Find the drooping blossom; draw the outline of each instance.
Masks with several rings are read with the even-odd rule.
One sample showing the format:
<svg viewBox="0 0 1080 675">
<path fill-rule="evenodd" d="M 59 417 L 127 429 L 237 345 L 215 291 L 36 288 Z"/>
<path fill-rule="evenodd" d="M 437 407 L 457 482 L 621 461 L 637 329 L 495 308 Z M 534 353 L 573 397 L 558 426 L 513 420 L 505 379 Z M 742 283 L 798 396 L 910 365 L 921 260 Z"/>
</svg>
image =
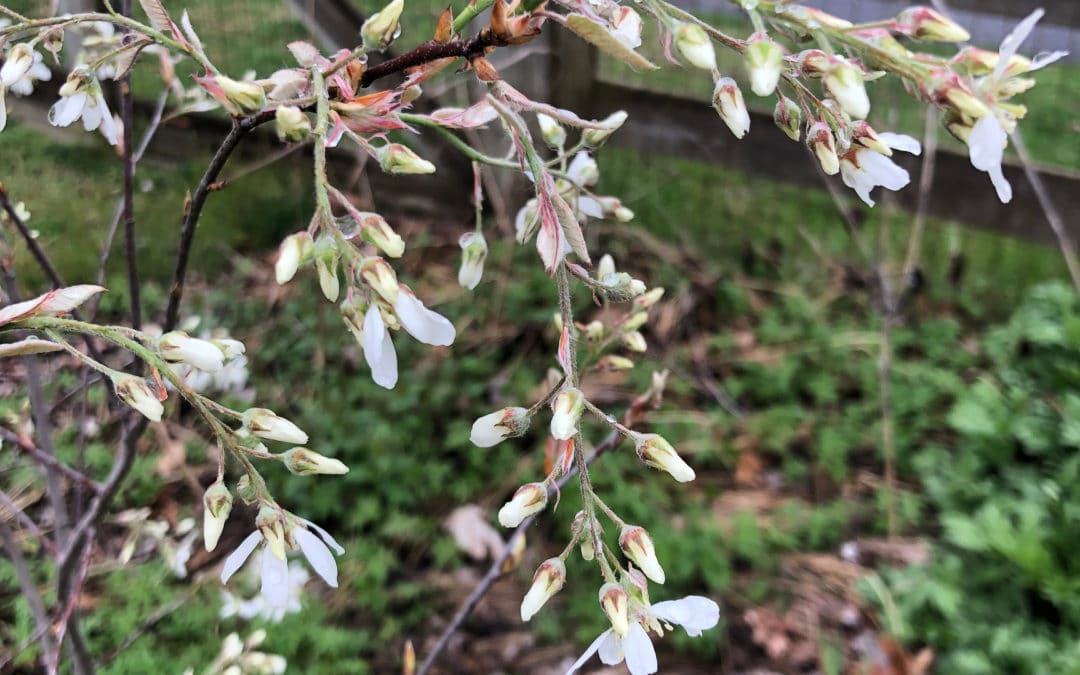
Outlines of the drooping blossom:
<svg viewBox="0 0 1080 675">
<path fill-rule="evenodd" d="M 50 109 L 48 116 L 51 125 L 61 127 L 67 127 L 80 118 L 86 131 L 99 130 L 111 145 L 116 145 L 118 129 L 105 100 L 97 79 L 91 74 L 86 66 L 80 66 L 74 70 L 60 90 L 61 98 Z"/>
<path fill-rule="evenodd" d="M 910 175 L 906 170 L 899 166 L 887 155 L 854 142 L 851 147 L 840 159 L 840 172 L 845 185 L 853 189 L 868 206 L 874 206 L 875 202 L 869 195 L 877 185 L 896 192 L 910 183 Z M 888 149 L 902 150 L 918 156 L 921 152 L 921 147 L 918 141 L 910 136 L 888 133 L 881 133 L 876 136 Z"/>
</svg>

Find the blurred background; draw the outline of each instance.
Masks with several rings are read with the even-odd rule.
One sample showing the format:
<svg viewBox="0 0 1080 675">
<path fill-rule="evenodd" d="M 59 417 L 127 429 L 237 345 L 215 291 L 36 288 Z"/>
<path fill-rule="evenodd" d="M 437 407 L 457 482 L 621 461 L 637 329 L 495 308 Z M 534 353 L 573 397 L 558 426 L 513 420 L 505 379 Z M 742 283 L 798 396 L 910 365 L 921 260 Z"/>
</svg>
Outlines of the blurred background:
<svg viewBox="0 0 1080 675">
<path fill-rule="evenodd" d="M 680 632 L 657 643 L 664 673 L 1080 673 L 1080 564 L 1074 556 L 1080 496 L 1080 305 L 1050 220 L 1055 212 L 1065 238 L 1080 236 L 1080 5 L 1070 0 L 1019 2 L 965 0 L 948 3 L 977 45 L 993 49 L 1018 20 L 1040 4 L 1048 14 L 1021 52 L 1067 48 L 1073 56 L 1039 74 L 1020 127 L 1034 174 L 1054 208 L 1049 214 L 1016 156 L 1005 169 L 1017 196 L 1004 206 L 960 145 L 894 81 L 870 83 L 873 127 L 919 137 L 930 152 L 907 163 L 913 184 L 869 211 L 837 180 L 823 180 L 809 154 L 772 125 L 772 101 L 750 97 L 752 133 L 735 142 L 709 105 L 711 79 L 670 65 L 653 74 L 636 74 L 549 24 L 542 38 L 492 58 L 504 78 L 530 95 L 597 118 L 623 108 L 631 118 L 598 154 L 601 193 L 619 196 L 637 215 L 631 224 L 593 222 L 586 231 L 591 251 L 612 253 L 620 269 L 667 291 L 645 331 L 650 348 L 632 372 L 591 382 L 585 393 L 608 410 L 621 410 L 658 370 L 671 370 L 665 404 L 647 420 L 699 471 L 688 487 L 642 468 L 627 445 L 603 458 L 592 472 L 598 491 L 618 513 L 649 528 L 669 578 L 653 601 L 698 593 L 721 602 L 721 627 L 693 641 Z M 313 207 L 308 149 L 282 147 L 269 132 L 249 139 L 223 172 L 225 188 L 211 194 L 196 241 L 185 309 L 191 334 L 222 328 L 248 345 L 247 369 L 222 382 L 226 402 L 257 400 L 307 429 L 314 448 L 354 467 L 345 477 L 302 478 L 267 472 L 281 504 L 331 530 L 345 546 L 337 592 L 316 583 L 297 589 L 298 605 L 278 622 L 257 615 L 254 576 L 224 591 L 217 578 L 221 557 L 246 535 L 250 524 L 238 510 L 213 556 L 187 534 L 215 470 L 197 422 L 178 409 L 147 433 L 81 597 L 85 633 L 106 673 L 201 672 L 216 658 L 226 634 L 267 630 L 261 650 L 285 656 L 292 672 L 399 673 L 407 640 L 422 657 L 484 572 L 495 511 L 518 485 L 543 475 L 542 433 L 482 450 L 467 442 L 472 419 L 499 407 L 535 400 L 555 349 L 555 291 L 532 249 L 513 243 L 513 217 L 529 193 L 512 174 L 492 174 L 501 191 L 487 193 L 490 253 L 483 283 L 471 294 L 457 286 L 458 237 L 471 227 L 471 171 L 449 146 L 406 138 L 441 169 L 434 177 L 388 179 L 345 150 L 332 155 L 334 183 L 367 208 L 382 212 L 409 244 L 398 274 L 459 328 L 451 350 L 398 345 L 403 377 L 393 392 L 374 386 L 355 343 L 309 273 L 283 289 L 273 282 L 272 261 L 281 238 L 306 226 Z M 9 126 L 0 137 L 0 179 L 67 280 L 93 280 L 119 193 L 120 161 L 94 134 L 50 127 L 45 118 L 63 74 L 29 98 L 9 100 Z M 560 673 L 604 627 L 591 566 L 572 555 L 566 588 L 527 626 L 517 610 L 537 564 L 563 549 L 580 497 L 570 488 L 530 531 L 522 562 L 502 578 L 451 642 L 436 673 Z M 234 77 L 252 71 L 262 78 L 292 62 L 285 43 L 309 39 L 326 52 L 353 46 L 363 18 L 382 6 L 369 0 L 165 0 L 174 15 L 186 7 L 213 60 Z M 156 319 L 168 288 L 183 204 L 229 124 L 219 112 L 165 120 L 139 166 L 136 205 L 145 312 Z M 0 558 L 0 650 L 15 656 L 9 668 L 28 670 L 36 655 L 24 646 L 34 627 L 7 560 Z M 88 435 L 87 465 L 104 473 L 114 453 L 106 437 L 59 411 L 60 454 L 73 460 L 77 435 Z M 398 51 L 429 38 L 442 0 L 407 0 Z M 44 496 L 35 471 L 0 454 L 0 481 L 25 509 Z M 150 59 L 134 71 L 139 137 L 161 93 L 156 63 Z M 736 36 L 753 32 L 747 20 L 721 0 L 689 0 L 683 5 Z M 451 71 L 425 84 L 425 96 L 443 106 L 466 104 L 476 92 Z M 839 0 L 821 6 L 853 21 L 893 16 L 903 2 Z M 126 307 L 122 244 L 116 241 L 101 316 Z M 25 416 L 26 397 L 16 377 L 0 380 L 0 420 Z M 25 290 L 44 291 L 47 281 L 22 250 L 17 269 Z M 56 367 L 51 383 L 59 391 L 81 377 L 71 363 Z M 741 59 L 718 49 L 721 70 L 745 82 Z M 31 17 L 47 10 L 44 0 L 3 0 Z M 647 24 L 642 50 L 663 64 L 662 52 Z M 582 293 L 575 300 L 582 320 L 600 310 Z M 467 138 L 502 154 L 497 136 Z M 105 406 L 100 388 L 89 405 Z"/>
</svg>

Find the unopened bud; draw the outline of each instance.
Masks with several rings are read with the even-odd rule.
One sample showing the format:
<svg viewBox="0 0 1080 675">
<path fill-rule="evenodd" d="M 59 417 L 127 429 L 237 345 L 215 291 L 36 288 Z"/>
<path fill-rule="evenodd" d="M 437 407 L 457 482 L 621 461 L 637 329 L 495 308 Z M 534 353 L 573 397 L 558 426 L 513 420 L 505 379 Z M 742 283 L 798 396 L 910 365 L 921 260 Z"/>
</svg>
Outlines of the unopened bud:
<svg viewBox="0 0 1080 675">
<path fill-rule="evenodd" d="M 401 34 L 399 21 L 404 5 L 404 0 L 393 0 L 388 5 L 368 18 L 362 26 L 361 33 L 364 49 L 369 51 L 374 50 L 382 50 Z"/>
<path fill-rule="evenodd" d="M 861 146 L 883 155 L 888 156 L 892 156 L 892 149 L 885 143 L 881 140 L 876 131 L 868 124 L 864 121 L 857 121 L 852 125 L 851 144 Z"/>
<path fill-rule="evenodd" d="M 217 338 L 210 341 L 221 350 L 226 361 L 230 361 L 244 355 L 246 351 L 246 347 L 241 341 L 229 338 Z"/>
<path fill-rule="evenodd" d="M 750 116 L 740 89 L 731 77 L 721 77 L 716 81 L 712 98 L 713 106 L 719 114 L 721 118 L 736 138 L 741 139 L 748 133 L 750 126 Z"/>
<path fill-rule="evenodd" d="M 618 355 L 611 354 L 603 356 L 597 363 L 595 367 L 599 370 L 608 370 L 615 371 L 632 369 L 635 364 L 631 359 Z"/>
<path fill-rule="evenodd" d="M 510 501 L 503 505 L 498 514 L 498 519 L 501 525 L 508 528 L 514 528 L 527 518 L 543 510 L 547 503 L 547 491 L 544 485 L 540 483 L 530 483 L 522 486 L 517 490 Z"/>
<path fill-rule="evenodd" d="M 204 544 L 207 551 L 214 551 L 232 508 L 232 496 L 228 489 L 222 481 L 218 480 L 207 489 L 204 494 L 204 509 L 203 530 Z"/>
<path fill-rule="evenodd" d="M 307 116 L 296 106 L 279 106 L 275 112 L 275 127 L 278 138 L 283 142 L 298 142 L 304 140 L 311 133 L 311 125 Z"/>
<path fill-rule="evenodd" d="M 563 147 L 567 138 L 565 129 L 553 118 L 543 113 L 537 113 L 537 118 L 541 133 L 543 139 L 548 146 L 557 149 Z"/>
<path fill-rule="evenodd" d="M 624 526 L 619 537 L 619 545 L 626 556 L 651 580 L 659 584 L 664 584 L 666 577 L 656 555 L 654 544 L 651 537 L 645 529 L 637 526 Z"/>
<path fill-rule="evenodd" d="M 702 27 L 695 24 L 683 23 L 675 31 L 675 44 L 679 52 L 690 65 L 713 72 L 717 67 L 714 48 L 709 37 Z"/>
<path fill-rule="evenodd" d="M 839 171 L 839 160 L 836 150 L 834 136 L 829 126 L 824 121 L 818 121 L 813 123 L 807 133 L 807 142 L 817 158 L 824 172 L 828 175 L 836 175 Z"/>
<path fill-rule="evenodd" d="M 965 71 L 972 75 L 979 76 L 989 74 L 995 70 L 1000 59 L 1000 54 L 994 51 L 968 46 L 960 50 L 949 62 L 953 69 L 961 72 Z M 1020 55 L 1013 55 L 1009 60 L 1004 73 L 1009 76 L 1017 75 L 1029 71 L 1031 64 L 1030 60 Z"/>
<path fill-rule="evenodd" d="M 349 472 L 349 467 L 339 460 L 327 457 L 303 447 L 295 447 L 281 455 L 282 461 L 287 470 L 296 475 L 311 475 L 315 474 L 334 475 L 342 475 Z"/>
<path fill-rule="evenodd" d="M 231 106 L 231 113 L 249 115 L 261 111 L 266 103 L 265 91 L 261 86 L 253 82 L 234 80 L 226 76 L 218 75 L 213 78 Z"/>
<path fill-rule="evenodd" d="M 646 324 L 648 320 L 648 313 L 644 311 L 634 312 L 632 316 L 622 324 L 622 329 L 626 331 L 633 331 L 637 330 Z"/>
<path fill-rule="evenodd" d="M 586 145 L 593 148 L 598 147 L 604 143 L 612 134 L 620 128 L 629 115 L 625 111 L 619 110 L 600 121 L 602 128 L 586 128 L 582 134 L 582 138 Z"/>
<path fill-rule="evenodd" d="M 632 277 L 627 273 L 622 272 L 617 272 L 598 279 L 604 291 L 609 298 L 614 301 L 619 302 L 630 300 L 640 295 L 645 292 L 646 288 L 643 282 Z"/>
<path fill-rule="evenodd" d="M 469 441 L 479 447 L 491 447 L 501 442 L 507 438 L 521 436 L 528 430 L 531 419 L 526 408 L 520 407 L 507 407 L 477 418 L 473 423 Z"/>
<path fill-rule="evenodd" d="M 136 410 L 148 419 L 155 422 L 160 421 L 163 414 L 163 406 L 161 400 L 156 391 L 144 378 L 125 374 L 117 374 L 112 379 L 113 386 L 120 399 L 129 406 Z"/>
<path fill-rule="evenodd" d="M 631 351 L 641 353 L 647 351 L 647 343 L 643 335 L 638 331 L 628 331 L 621 334 L 621 340 L 624 346 Z"/>
<path fill-rule="evenodd" d="M 614 630 L 621 637 L 625 637 L 629 629 L 629 597 L 625 589 L 615 583 L 606 583 L 601 588 L 599 594 L 600 603 Z"/>
<path fill-rule="evenodd" d="M 744 58 L 749 74 L 751 89 L 757 96 L 770 96 L 775 90 L 783 70 L 784 58 L 784 53 L 779 44 L 762 35 L 752 40 L 748 45 L 744 53 Z"/>
<path fill-rule="evenodd" d="M 378 257 L 373 257 L 365 260 L 362 264 L 360 270 L 360 275 L 364 282 L 392 307 L 396 303 L 399 292 L 399 285 L 394 272 L 386 261 Z"/>
<path fill-rule="evenodd" d="M 264 504 L 260 509 L 256 518 L 255 524 L 262 534 L 266 544 L 275 557 L 281 560 L 285 560 L 285 542 L 284 529 L 280 512 L 269 504 Z"/>
<path fill-rule="evenodd" d="M 361 237 L 366 241 L 379 249 L 392 258 L 398 258 L 402 256 L 405 248 L 404 242 L 400 235 L 394 230 L 382 216 L 376 213 L 360 212 L 359 224 L 361 228 Z"/>
<path fill-rule="evenodd" d="M 796 102 L 781 94 L 778 98 L 773 117 L 776 126 L 788 136 L 792 141 L 799 141 L 801 136 L 802 122 L 802 114 L 801 109 Z"/>
<path fill-rule="evenodd" d="M 970 40 L 970 34 L 962 27 L 947 17 L 929 7 L 918 6 L 909 8 L 901 12 L 896 18 L 897 28 L 905 34 L 920 40 L 944 42 L 965 42 Z"/>
<path fill-rule="evenodd" d="M 604 254 L 599 261 L 596 268 L 596 278 L 602 280 L 616 273 L 615 263 L 613 257 L 609 254 Z"/>
<path fill-rule="evenodd" d="M 27 43 L 17 43 L 9 50 L 3 64 L 0 68 L 0 88 L 10 87 L 20 80 L 28 73 L 34 62 L 34 51 Z"/>
<path fill-rule="evenodd" d="M 832 61 L 829 55 L 821 49 L 809 49 L 801 52 L 797 55 L 796 62 L 801 73 L 811 76 L 822 76 L 830 69 Z"/>
<path fill-rule="evenodd" d="M 408 147 L 397 143 L 390 143 L 377 148 L 375 154 L 381 168 L 387 173 L 396 175 L 409 174 L 430 174 L 435 172 L 435 166 L 429 161 L 422 159 Z"/>
<path fill-rule="evenodd" d="M 633 305 L 638 308 L 644 310 L 649 308 L 656 304 L 663 296 L 665 291 L 663 287 L 658 287 L 650 290 L 634 298 Z"/>
<path fill-rule="evenodd" d="M 172 331 L 159 338 L 158 349 L 162 357 L 168 361 L 186 363 L 198 369 L 210 372 L 220 370 L 224 364 L 224 356 L 221 350 L 209 341 L 193 338 L 181 331 Z"/>
<path fill-rule="evenodd" d="M 254 487 L 248 474 L 244 474 L 239 479 L 236 486 L 236 492 L 243 502 L 250 506 L 257 502 L 258 498 L 258 494 Z"/>
<path fill-rule="evenodd" d="M 572 522 L 571 531 L 573 536 L 580 539 L 580 552 L 584 560 L 591 561 L 595 558 L 595 545 L 588 519 L 584 511 L 579 511 Z"/>
<path fill-rule="evenodd" d="M 308 442 L 308 435 L 289 420 L 279 416 L 269 409 L 261 408 L 251 408 L 244 412 L 242 418 L 244 427 L 257 437 L 287 443 L 302 444 Z"/>
<path fill-rule="evenodd" d="M 328 301 L 336 302 L 340 292 L 340 282 L 338 274 L 338 263 L 339 253 L 333 240 L 329 235 L 320 238 L 315 247 L 315 261 L 321 291 Z"/>
<path fill-rule="evenodd" d="M 462 250 L 462 259 L 458 274 L 458 284 L 464 288 L 471 290 L 475 288 L 482 279 L 484 264 L 488 251 L 486 241 L 481 232 L 475 231 L 464 234 L 458 242 Z"/>
<path fill-rule="evenodd" d="M 224 640 L 220 657 L 220 662 L 228 663 L 237 659 L 243 654 L 244 646 L 242 641 L 237 633 L 230 633 Z"/>
<path fill-rule="evenodd" d="M 312 237 L 306 232 L 298 232 L 286 237 L 280 245 L 278 258 L 275 264 L 275 275 L 277 283 L 282 285 L 290 281 L 295 275 L 300 265 L 311 256 L 313 249 Z"/>
<path fill-rule="evenodd" d="M 846 61 L 840 60 L 832 65 L 823 79 L 823 84 L 832 97 L 836 99 L 844 111 L 854 119 L 864 119 L 870 112 L 870 102 L 866 90 L 862 73 L 856 66 Z"/>
<path fill-rule="evenodd" d="M 547 560 L 540 565 L 534 575 L 533 581 L 521 604 L 520 613 L 522 621 L 529 621 L 542 607 L 553 596 L 563 587 L 566 579 L 566 570 L 563 562 L 558 556 Z"/>
<path fill-rule="evenodd" d="M 637 439 L 636 448 L 639 458 L 649 466 L 668 472 L 677 482 L 688 482 L 694 480 L 696 476 L 694 471 L 678 454 L 667 440 L 656 434 L 643 434 Z"/>
<path fill-rule="evenodd" d="M 552 404 L 553 414 L 550 426 L 551 435 L 558 440 L 567 440 L 574 437 L 578 432 L 577 426 L 585 406 L 585 397 L 578 388 L 568 387 L 558 394 Z"/>
<path fill-rule="evenodd" d="M 605 330 L 605 324 L 597 319 L 587 324 L 584 331 L 586 340 L 593 342 L 599 341 L 604 336 Z"/>
<path fill-rule="evenodd" d="M 964 86 L 959 84 L 945 86 L 943 97 L 954 110 L 973 119 L 978 120 L 990 113 L 989 108 L 975 95 Z"/>
</svg>

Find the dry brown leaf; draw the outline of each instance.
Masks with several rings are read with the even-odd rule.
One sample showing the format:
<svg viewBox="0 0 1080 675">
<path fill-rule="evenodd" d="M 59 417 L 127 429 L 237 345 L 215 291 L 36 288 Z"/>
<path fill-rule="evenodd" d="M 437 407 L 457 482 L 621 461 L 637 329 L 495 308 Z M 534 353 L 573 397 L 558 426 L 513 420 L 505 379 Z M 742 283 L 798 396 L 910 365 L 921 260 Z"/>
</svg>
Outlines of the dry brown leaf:
<svg viewBox="0 0 1080 675">
<path fill-rule="evenodd" d="M 504 545 L 502 537 L 488 521 L 484 509 L 474 504 L 470 504 L 455 509 L 444 522 L 445 529 L 451 534 L 459 548 L 473 559 L 479 561 L 490 557 L 494 559 L 502 552 Z"/>
</svg>

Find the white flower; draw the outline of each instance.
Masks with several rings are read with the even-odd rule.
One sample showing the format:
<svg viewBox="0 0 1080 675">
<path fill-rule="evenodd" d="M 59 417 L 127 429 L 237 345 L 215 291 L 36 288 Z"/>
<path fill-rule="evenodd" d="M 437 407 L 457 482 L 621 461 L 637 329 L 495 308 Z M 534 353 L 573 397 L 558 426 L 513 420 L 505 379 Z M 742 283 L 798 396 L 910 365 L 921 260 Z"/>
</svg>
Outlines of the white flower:
<svg viewBox="0 0 1080 675">
<path fill-rule="evenodd" d="M 394 311 L 406 331 L 416 339 L 423 343 L 435 346 L 448 346 L 452 344 L 456 336 L 456 330 L 451 322 L 440 314 L 429 309 L 407 288 L 402 287 L 394 306 Z"/>
<path fill-rule="evenodd" d="M 96 79 L 89 74 L 84 66 L 72 73 L 60 91 L 61 97 L 50 109 L 48 116 L 49 121 L 53 126 L 66 127 L 81 118 L 84 128 L 88 131 L 100 129 L 101 133 L 112 146 L 117 144 L 117 127 Z"/>
<path fill-rule="evenodd" d="M 285 607 L 270 607 L 263 595 L 256 595 L 248 600 L 237 596 L 227 590 L 222 591 L 222 607 L 219 614 L 222 619 L 238 616 L 243 619 L 261 618 L 273 622 L 280 622 L 286 614 L 299 612 L 302 608 L 300 602 L 304 587 L 310 577 L 308 570 L 295 560 L 289 565 L 288 578 L 288 600 Z"/>
<path fill-rule="evenodd" d="M 30 95 L 33 91 L 34 82 L 38 80 L 46 81 L 51 79 L 51 72 L 43 62 L 42 55 L 24 43 L 20 43 L 14 46 L 8 53 L 0 70 L 0 132 L 5 128 L 7 116 L 5 98 L 5 92 L 10 91 L 19 96 Z"/>
<path fill-rule="evenodd" d="M 594 159 L 592 159 L 586 151 L 582 150 L 577 153 L 567 169 L 567 174 L 571 181 L 578 186 L 590 186 L 595 184 L 599 177 L 598 167 Z"/>
<path fill-rule="evenodd" d="M 630 50 L 635 49 L 641 45 L 641 36 L 643 25 L 640 15 L 629 7 L 621 6 L 614 11 L 611 17 L 610 22 L 613 28 L 612 36 Z"/>
<path fill-rule="evenodd" d="M 874 187 L 881 186 L 894 191 L 901 189 L 911 181 L 907 171 L 893 162 L 891 158 L 860 145 L 854 145 L 840 158 L 840 171 L 845 185 L 852 188 L 867 205 L 873 207 L 876 202 L 869 196 Z M 921 148 L 917 140 L 911 137 L 902 135 L 883 133 L 877 138 L 891 148 L 907 151 L 917 155 L 921 153 Z"/>
<path fill-rule="evenodd" d="M 388 389 L 395 388 L 398 377 L 398 369 L 396 353 L 388 330 L 377 305 L 373 303 L 366 312 L 363 324 L 362 345 L 365 359 L 372 371 L 372 377 L 376 384 Z"/>
<path fill-rule="evenodd" d="M 169 361 L 186 363 L 198 369 L 210 372 L 220 370 L 224 364 L 224 354 L 221 349 L 209 341 L 190 337 L 182 331 L 173 331 L 162 336 L 157 345 L 162 357 Z"/>
<path fill-rule="evenodd" d="M 330 549 L 341 556 L 345 550 L 323 529 L 306 520 L 297 519 L 299 524 L 291 529 L 289 535 L 314 570 L 330 586 L 336 588 L 338 584 L 336 563 Z M 279 609 L 288 607 L 291 592 L 289 581 L 289 566 L 285 559 L 276 557 L 268 544 L 261 549 L 261 593 L 270 609 Z M 226 558 L 221 575 L 222 583 L 226 583 L 242 566 L 252 553 L 265 540 L 261 530 L 255 530 Z M 309 528 L 314 530 L 319 536 L 312 534 Z"/>
<path fill-rule="evenodd" d="M 663 634 L 662 621 L 670 631 L 672 625 L 681 625 L 691 637 L 699 636 L 705 630 L 715 627 L 719 620 L 719 607 L 713 600 L 699 596 L 688 596 L 679 600 L 659 602 L 648 607 L 634 604 L 634 618 L 625 637 L 621 637 L 612 629 L 606 630 L 590 645 L 582 656 L 571 667 L 565 675 L 572 675 L 595 654 L 599 653 L 601 662 L 607 665 L 616 665 L 625 661 L 631 675 L 649 675 L 658 671 L 656 654 L 646 628 L 650 628 L 659 635 Z"/>
<path fill-rule="evenodd" d="M 983 117 L 973 126 L 968 141 L 970 160 L 975 169 L 988 173 L 999 199 L 1003 204 L 1012 200 L 1012 186 L 1005 177 L 1001 166 L 1007 141 L 1007 134 L 1002 124 L 993 112 Z"/>
<path fill-rule="evenodd" d="M 486 241 L 480 231 L 466 232 L 459 240 L 459 245 L 462 250 L 462 259 L 458 275 L 458 282 L 460 286 L 472 291 L 478 285 L 482 278 L 485 260 L 488 252 Z"/>
<path fill-rule="evenodd" d="M 243 413 L 243 425 L 255 435 L 260 438 L 294 444 L 305 444 L 308 440 L 308 435 L 295 424 L 289 420 L 279 416 L 269 409 L 261 408 L 250 408 Z"/>
</svg>

